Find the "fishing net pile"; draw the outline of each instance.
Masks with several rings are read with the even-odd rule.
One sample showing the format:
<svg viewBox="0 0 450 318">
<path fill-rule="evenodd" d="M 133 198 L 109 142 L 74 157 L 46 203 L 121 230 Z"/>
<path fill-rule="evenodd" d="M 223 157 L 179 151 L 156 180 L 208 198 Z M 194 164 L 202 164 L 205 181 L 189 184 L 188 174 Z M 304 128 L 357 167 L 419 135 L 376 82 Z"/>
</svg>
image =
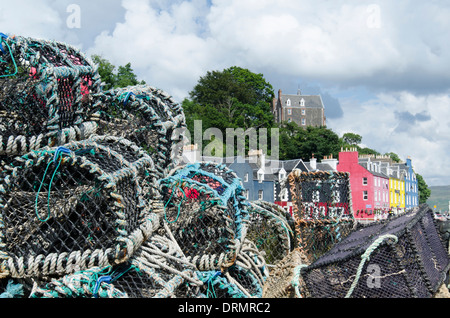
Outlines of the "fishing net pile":
<svg viewBox="0 0 450 318">
<path fill-rule="evenodd" d="M 301 276 L 305 284 L 302 293 L 311 297 L 351 297 L 382 298 L 387 297 L 416 298 L 424 298 L 433 296 L 444 281 L 449 268 L 448 253 L 440 235 L 431 209 L 426 205 L 422 205 L 409 212 L 397 217 L 365 226 L 360 225 L 358 229 L 339 242 L 329 251 L 310 265 L 301 269 Z"/>
<path fill-rule="evenodd" d="M 64 43 L 0 34 L 0 131 L 1 142 L 0 193 L 0 297 L 70 298 L 87 297 L 109 298 L 138 297 L 261 297 L 267 270 L 265 259 L 253 242 L 246 237 L 249 219 L 248 204 L 243 197 L 240 179 L 230 170 L 223 166 L 205 163 L 192 166 L 180 166 L 185 118 L 181 106 L 162 90 L 146 85 L 139 85 L 103 91 L 97 67 L 78 50 Z"/>
</svg>

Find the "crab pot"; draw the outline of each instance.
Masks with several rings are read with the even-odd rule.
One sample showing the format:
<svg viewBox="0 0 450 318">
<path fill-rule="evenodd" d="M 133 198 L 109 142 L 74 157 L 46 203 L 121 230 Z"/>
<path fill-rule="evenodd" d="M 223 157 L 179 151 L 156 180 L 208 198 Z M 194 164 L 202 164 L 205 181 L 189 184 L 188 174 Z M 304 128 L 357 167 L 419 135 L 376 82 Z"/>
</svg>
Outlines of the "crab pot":
<svg viewBox="0 0 450 318">
<path fill-rule="evenodd" d="M 97 111 L 95 119 L 99 125 L 99 134 L 119 136 L 127 138 L 146 150 L 155 162 L 156 170 L 161 178 L 179 163 L 181 157 L 184 134 L 186 127 L 184 114 L 181 105 L 175 102 L 172 97 L 162 90 L 146 85 L 137 85 L 114 89 L 93 95 L 94 107 Z"/>
<path fill-rule="evenodd" d="M 0 183 L 0 244 L 0 276 L 24 277 L 67 274 L 90 267 L 112 265 L 126 261 L 152 231 L 151 221 L 154 216 L 150 208 L 142 198 L 142 190 L 138 181 L 139 169 L 154 169 L 152 159 L 144 152 L 134 152 L 137 160 L 129 161 L 122 155 L 113 150 L 94 142 L 69 143 L 65 147 L 53 148 L 47 147 L 16 158 L 11 164 L 4 167 Z"/>
<path fill-rule="evenodd" d="M 195 163 L 174 169 L 168 176 L 160 181 L 160 186 L 164 207 L 164 219 L 178 244 L 185 255 L 199 270 L 218 270 L 226 268 L 234 264 L 239 249 L 246 234 L 248 218 L 247 204 L 242 194 L 243 189 L 240 180 L 233 171 L 224 166 L 211 163 Z"/>
<path fill-rule="evenodd" d="M 117 265 L 103 268 L 97 267 L 67 275 L 58 280 L 53 280 L 49 282 L 40 282 L 31 292 L 32 298 L 146 298 L 190 297 L 185 293 L 189 290 L 195 292 L 191 296 L 198 295 L 198 285 L 204 285 L 196 276 L 192 266 L 184 260 L 183 256 L 170 239 L 153 233 L 127 262 Z M 186 282 L 190 283 L 190 289 L 185 288 Z"/>
<path fill-rule="evenodd" d="M 272 203 L 261 201 L 249 202 L 248 214 L 249 212 L 249 224 L 246 238 L 254 242 L 257 248 L 265 253 L 265 260 L 268 265 L 273 265 L 280 261 L 292 251 L 295 245 L 294 236 L 294 231 L 292 227 L 291 215 L 287 215 L 283 208 L 278 205 Z"/>
<path fill-rule="evenodd" d="M 11 37 L 0 35 L 0 134 L 1 142 L 0 155 L 21 155 L 44 146 L 56 146 L 69 141 L 69 137 L 79 140 L 95 131 L 96 127 L 93 123 L 88 124 L 92 109 L 89 96 L 101 91 L 101 81 L 95 65 L 78 50 L 71 46 L 60 42 L 41 40 L 19 36 Z"/>
<path fill-rule="evenodd" d="M 449 267 L 448 253 L 438 231 L 431 209 L 426 205 L 421 205 L 410 212 L 384 221 L 380 221 L 370 225 L 361 226 L 337 244 L 329 251 L 309 266 L 302 269 L 301 274 L 306 286 L 305 294 L 311 297 L 322 298 L 328 297 L 339 298 L 347 297 L 362 298 L 423 298 L 432 297 L 444 281 Z"/>
<path fill-rule="evenodd" d="M 298 247 L 301 248 L 311 262 L 317 259 L 331 248 L 335 243 L 340 241 L 351 232 L 355 225 L 355 221 L 352 213 L 351 202 L 351 192 L 349 180 L 349 174 L 346 172 L 337 172 L 331 173 L 322 171 L 314 172 L 302 172 L 299 170 L 294 170 L 288 177 L 288 181 L 292 195 L 295 225 L 296 239 Z"/>
</svg>

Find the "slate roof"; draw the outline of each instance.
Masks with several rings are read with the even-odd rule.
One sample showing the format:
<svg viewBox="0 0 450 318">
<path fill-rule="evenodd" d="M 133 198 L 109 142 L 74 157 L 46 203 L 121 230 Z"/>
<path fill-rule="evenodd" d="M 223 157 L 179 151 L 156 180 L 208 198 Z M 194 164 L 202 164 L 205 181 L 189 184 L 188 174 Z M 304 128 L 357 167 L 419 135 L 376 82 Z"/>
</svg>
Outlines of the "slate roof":
<svg viewBox="0 0 450 318">
<path fill-rule="evenodd" d="M 287 102 L 288 98 L 291 102 L 291 105 L 288 107 L 301 107 L 300 104 L 301 100 L 304 99 L 306 108 L 324 108 L 324 105 L 320 95 L 310 95 L 286 94 L 282 94 L 281 98 L 282 100 L 282 105 L 283 107 L 287 107 Z"/>
</svg>

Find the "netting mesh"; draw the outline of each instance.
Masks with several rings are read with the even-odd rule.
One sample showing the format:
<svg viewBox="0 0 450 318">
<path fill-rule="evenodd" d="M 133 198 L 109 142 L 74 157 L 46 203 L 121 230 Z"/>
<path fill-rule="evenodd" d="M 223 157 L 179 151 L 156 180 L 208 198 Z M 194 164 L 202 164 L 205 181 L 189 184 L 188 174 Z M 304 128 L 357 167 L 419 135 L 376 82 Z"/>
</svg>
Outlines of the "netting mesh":
<svg viewBox="0 0 450 318">
<path fill-rule="evenodd" d="M 101 92 L 101 81 L 94 64 L 80 52 L 69 45 L 54 41 L 38 40 L 19 36 L 7 37 L 3 36 L 0 46 L 4 52 L 0 52 L 0 116 L 0 156 L 20 155 L 44 146 L 54 146 L 73 140 L 80 140 L 87 137 L 96 131 L 95 124 L 88 121 L 91 111 L 89 99 L 90 94 Z"/>
<path fill-rule="evenodd" d="M 127 258 L 142 241 L 142 237 L 149 234 L 146 226 L 148 215 L 148 209 L 143 200 L 137 174 L 144 169 L 152 169 L 153 163 L 151 159 L 145 152 L 130 148 L 130 153 L 138 158 L 134 161 L 125 160 L 122 155 L 93 141 L 72 142 L 60 148 L 45 148 L 14 159 L 10 165 L 5 166 L 0 186 L 2 194 L 0 198 L 1 220 L 3 226 L 1 230 L 2 264 L 4 271 L 14 277 L 68 273 L 80 268 L 86 268 L 98 262 L 101 265 L 118 262 Z"/>
<path fill-rule="evenodd" d="M 264 255 L 266 263 L 270 267 L 280 261 L 292 251 L 296 247 L 294 237 L 293 220 L 289 213 L 286 213 L 283 208 L 276 204 L 263 201 L 255 201 L 249 203 L 248 211 L 249 215 L 249 224 L 247 234 L 247 238 L 252 241 L 256 246 Z"/>
<path fill-rule="evenodd" d="M 96 111 L 90 118 L 99 125 L 98 134 L 124 137 L 134 142 L 149 153 L 155 163 L 156 170 L 161 178 L 178 164 L 183 148 L 184 129 L 186 128 L 185 117 L 180 104 L 176 103 L 168 94 L 159 89 L 146 85 L 137 85 L 123 88 L 118 88 L 92 95 L 93 107 Z"/>
<path fill-rule="evenodd" d="M 242 194 L 243 189 L 235 173 L 224 166 L 211 163 L 197 163 L 178 168 L 160 181 L 165 209 L 164 216 L 184 253 L 190 259 L 202 270 L 219 270 L 233 265 L 247 228 L 248 216 L 246 203 Z"/>
<path fill-rule="evenodd" d="M 351 211 L 351 192 L 348 173 L 343 173 L 339 172 L 331 173 L 322 171 L 316 172 L 302 172 L 299 170 L 294 170 L 288 177 L 288 181 L 291 190 L 294 206 L 293 210 L 297 243 L 299 247 L 306 253 L 310 263 L 322 255 L 351 232 L 356 224 Z"/>
<path fill-rule="evenodd" d="M 305 293 L 315 297 L 365 297 L 372 298 L 401 297 L 405 298 L 414 297 L 431 297 L 437 290 L 443 282 L 449 267 L 448 255 L 443 242 L 438 234 L 431 210 L 427 205 L 421 207 L 394 219 L 366 226 L 362 226 L 336 245 L 328 252 L 309 266 L 302 269 L 302 277 L 306 284 Z"/>
</svg>

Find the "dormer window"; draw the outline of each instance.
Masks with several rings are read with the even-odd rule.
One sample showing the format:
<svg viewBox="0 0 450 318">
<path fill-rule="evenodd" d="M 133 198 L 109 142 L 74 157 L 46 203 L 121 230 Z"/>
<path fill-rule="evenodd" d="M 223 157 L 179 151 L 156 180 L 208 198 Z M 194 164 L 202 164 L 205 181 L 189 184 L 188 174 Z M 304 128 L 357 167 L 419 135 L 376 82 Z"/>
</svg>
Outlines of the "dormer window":
<svg viewBox="0 0 450 318">
<path fill-rule="evenodd" d="M 305 100 L 302 98 L 300 102 L 300 106 L 304 107 L 305 105 Z"/>
<path fill-rule="evenodd" d="M 259 170 L 258 173 L 258 182 L 261 183 L 264 181 L 264 172 L 261 170 Z"/>
<path fill-rule="evenodd" d="M 287 107 L 288 106 L 291 106 L 291 101 L 289 98 L 286 102 Z"/>
</svg>

